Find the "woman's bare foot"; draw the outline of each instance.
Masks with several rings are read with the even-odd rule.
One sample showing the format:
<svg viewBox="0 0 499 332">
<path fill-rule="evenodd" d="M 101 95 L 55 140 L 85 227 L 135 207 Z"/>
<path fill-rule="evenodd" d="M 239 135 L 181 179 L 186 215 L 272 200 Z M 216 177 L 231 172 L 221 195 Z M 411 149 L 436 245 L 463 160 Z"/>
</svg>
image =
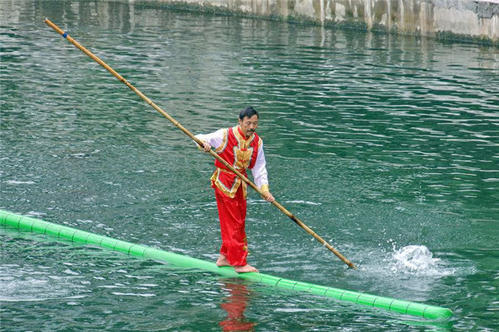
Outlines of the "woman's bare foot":
<svg viewBox="0 0 499 332">
<path fill-rule="evenodd" d="M 216 265 L 220 267 L 223 266 L 230 266 L 230 265 L 228 261 L 224 255 L 220 255 L 218 259 L 217 260 Z"/>
<path fill-rule="evenodd" d="M 235 272 L 240 273 L 254 272 L 258 272 L 258 270 L 254 267 L 248 264 L 247 264 L 243 266 L 235 266 L 234 268 Z"/>
</svg>

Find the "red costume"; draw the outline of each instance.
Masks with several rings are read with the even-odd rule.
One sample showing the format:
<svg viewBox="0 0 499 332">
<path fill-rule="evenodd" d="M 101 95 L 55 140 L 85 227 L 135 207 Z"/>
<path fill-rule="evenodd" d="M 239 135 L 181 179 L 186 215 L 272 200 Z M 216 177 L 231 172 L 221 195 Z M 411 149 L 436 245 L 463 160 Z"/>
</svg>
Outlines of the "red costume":
<svg viewBox="0 0 499 332">
<path fill-rule="evenodd" d="M 220 161 L 215 160 L 216 169 L 211 178 L 211 184 L 215 191 L 221 230 L 222 244 L 220 252 L 232 266 L 243 266 L 247 264 L 248 249 L 245 229 L 246 207 L 247 184 L 235 174 L 229 170 Z M 237 125 L 236 127 L 220 130 L 210 135 L 197 135 L 201 139 L 207 141 L 215 147 L 215 152 L 240 172 L 246 176 L 246 169 L 252 169 L 256 184 L 263 190 L 268 192 L 268 185 L 262 141 L 255 132 L 247 139 Z"/>
</svg>

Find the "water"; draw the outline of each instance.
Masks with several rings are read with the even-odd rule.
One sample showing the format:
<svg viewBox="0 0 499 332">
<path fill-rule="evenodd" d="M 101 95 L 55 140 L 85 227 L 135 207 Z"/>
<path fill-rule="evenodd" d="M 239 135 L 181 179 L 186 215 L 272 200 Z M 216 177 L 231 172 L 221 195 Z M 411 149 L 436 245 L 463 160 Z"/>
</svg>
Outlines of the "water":
<svg viewBox="0 0 499 332">
<path fill-rule="evenodd" d="M 207 260 L 216 260 L 219 243 L 216 207 L 209 183 L 213 163 L 182 134 L 118 81 L 42 23 L 46 16 L 99 56 L 195 134 L 234 125 L 238 109 L 251 104 L 261 111 L 260 135 L 264 138 L 272 191 L 277 199 L 360 268 L 353 272 L 277 210 L 250 192 L 247 226 L 251 255 L 248 260 L 263 272 L 307 282 L 448 307 L 456 314 L 450 321 L 437 324 L 310 295 L 285 292 L 236 280 L 225 280 L 201 271 L 188 271 L 93 248 L 51 241 L 43 237 L 1 228 L 0 315 L 2 330 L 150 330 L 215 331 L 234 327 L 261 331 L 372 330 L 494 330 L 499 324 L 497 316 L 499 202 L 499 98 L 498 53 L 496 48 L 352 31 L 341 31 L 224 16 L 207 16 L 170 10 L 150 4 L 100 1 L 0 1 L 1 162 L 0 173 L 0 208 L 128 241 L 153 246 Z"/>
</svg>

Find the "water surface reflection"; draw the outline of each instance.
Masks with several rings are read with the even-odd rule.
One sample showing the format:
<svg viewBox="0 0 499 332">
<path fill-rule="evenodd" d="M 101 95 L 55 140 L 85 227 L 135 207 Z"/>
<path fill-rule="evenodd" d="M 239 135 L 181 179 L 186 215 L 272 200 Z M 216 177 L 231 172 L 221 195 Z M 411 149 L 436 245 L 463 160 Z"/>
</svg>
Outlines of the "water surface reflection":
<svg viewBox="0 0 499 332">
<path fill-rule="evenodd" d="M 224 331 L 253 331 L 257 324 L 257 323 L 246 318 L 244 313 L 250 302 L 250 292 L 246 285 L 237 280 L 231 281 L 225 280 L 227 281 L 223 281 L 223 290 L 230 293 L 228 297 L 224 298 L 224 302 L 220 304 L 221 308 L 225 310 L 227 314 L 226 318 L 220 322 L 220 325 Z"/>
</svg>

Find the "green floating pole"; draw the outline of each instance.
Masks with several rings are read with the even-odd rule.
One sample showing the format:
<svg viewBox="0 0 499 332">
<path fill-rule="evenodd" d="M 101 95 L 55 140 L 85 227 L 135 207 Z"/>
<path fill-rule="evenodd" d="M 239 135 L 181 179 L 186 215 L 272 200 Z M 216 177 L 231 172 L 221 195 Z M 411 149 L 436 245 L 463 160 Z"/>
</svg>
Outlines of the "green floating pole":
<svg viewBox="0 0 499 332">
<path fill-rule="evenodd" d="M 142 245 L 135 244 L 49 222 L 0 210 L 0 225 L 26 231 L 34 232 L 83 244 L 89 244 L 135 256 L 161 261 L 183 268 L 195 268 L 215 273 L 230 278 L 240 278 L 280 288 L 296 291 L 301 291 L 333 298 L 340 300 L 387 310 L 403 314 L 422 317 L 428 319 L 444 320 L 452 316 L 452 311 L 446 308 L 405 301 L 345 290 L 286 279 L 260 273 L 236 273 L 232 267 L 219 267 L 214 263 Z"/>
</svg>

